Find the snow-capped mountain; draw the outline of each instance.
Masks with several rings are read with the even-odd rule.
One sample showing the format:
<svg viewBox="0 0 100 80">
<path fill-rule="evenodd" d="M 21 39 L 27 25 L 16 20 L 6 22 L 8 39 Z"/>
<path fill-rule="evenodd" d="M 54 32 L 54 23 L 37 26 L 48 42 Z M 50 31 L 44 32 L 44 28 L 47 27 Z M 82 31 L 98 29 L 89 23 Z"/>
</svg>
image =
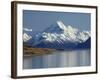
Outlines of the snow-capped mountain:
<svg viewBox="0 0 100 80">
<path fill-rule="evenodd" d="M 82 48 L 80 49 L 84 48 L 86 49 L 87 48 L 91 48 L 91 38 L 89 38 L 89 39 L 82 43 L 78 44 L 76 48 Z"/>
<path fill-rule="evenodd" d="M 26 33 L 24 33 L 23 36 L 23 41 L 26 42 L 32 38 L 31 36 Z"/>
<path fill-rule="evenodd" d="M 31 36 L 24 34 L 25 37 L 23 38 L 25 39 L 24 42 L 32 41 L 31 42 L 31 46 L 33 47 L 37 47 L 52 48 L 72 48 L 70 47 L 74 48 L 79 44 L 85 43 L 90 37 L 91 36 L 89 31 L 81 31 L 77 29 L 72 27 L 73 26 L 67 25 L 69 26 L 63 25 L 65 24 L 61 21 L 57 21 L 57 22 L 46 29 L 44 31 Z M 30 39 L 32 40 L 29 40 Z"/>
<path fill-rule="evenodd" d="M 53 42 L 53 41 L 57 40 L 58 42 L 65 41 L 77 42 L 81 42 L 79 43 L 84 42 L 90 37 L 90 32 L 88 31 L 82 31 L 82 32 L 77 29 L 72 27 L 73 26 L 66 26 L 62 23 L 64 22 L 58 21 L 57 21 L 56 25 L 52 27 L 52 26 L 48 28 L 44 31 L 42 35 L 45 39 L 47 41 Z"/>
</svg>

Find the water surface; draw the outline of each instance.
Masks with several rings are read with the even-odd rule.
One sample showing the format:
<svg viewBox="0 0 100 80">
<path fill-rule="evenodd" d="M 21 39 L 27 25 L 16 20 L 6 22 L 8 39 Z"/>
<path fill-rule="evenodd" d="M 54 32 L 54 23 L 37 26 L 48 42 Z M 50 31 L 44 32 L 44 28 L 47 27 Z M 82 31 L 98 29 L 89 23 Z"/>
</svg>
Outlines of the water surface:
<svg viewBox="0 0 100 80">
<path fill-rule="evenodd" d="M 72 50 L 64 51 L 53 51 L 52 53 L 43 55 L 33 56 L 24 56 L 23 64 L 23 68 L 25 69 L 29 69 L 44 68 L 50 68 L 65 67 L 71 67 L 86 66 L 90 66 L 91 62 L 90 61 L 90 50 L 88 49 L 89 50 L 85 49 L 87 50 L 74 50 L 70 51 Z"/>
</svg>

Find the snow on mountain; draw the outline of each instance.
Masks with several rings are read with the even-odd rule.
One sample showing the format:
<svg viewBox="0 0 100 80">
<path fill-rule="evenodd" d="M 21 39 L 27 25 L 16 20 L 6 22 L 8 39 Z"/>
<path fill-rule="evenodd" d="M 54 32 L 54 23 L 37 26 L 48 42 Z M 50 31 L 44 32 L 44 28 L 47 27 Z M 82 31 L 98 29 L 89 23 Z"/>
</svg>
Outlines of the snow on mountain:
<svg viewBox="0 0 100 80">
<path fill-rule="evenodd" d="M 68 29 L 67 28 L 63 23 L 62 21 L 57 21 L 58 26 L 62 29 L 64 30 Z"/>
<path fill-rule="evenodd" d="M 31 36 L 26 33 L 24 33 L 23 36 L 23 41 L 26 42 L 32 38 Z"/>
<path fill-rule="evenodd" d="M 59 42 L 66 41 L 77 42 L 81 42 L 79 43 L 84 42 L 90 37 L 90 32 L 88 31 L 84 31 L 82 32 L 77 29 L 72 27 L 73 26 L 66 26 L 62 23 L 64 22 L 59 21 L 58 20 L 56 25 L 54 25 L 58 28 L 57 29 L 59 28 L 59 34 L 58 32 L 55 28 L 51 26 L 50 28 L 46 29 L 46 31 L 44 31 L 42 35 L 45 39 L 46 41 L 50 41 L 51 42 L 55 41 L 55 40 Z"/>
<path fill-rule="evenodd" d="M 81 31 L 77 29 L 72 27 L 73 26 L 67 25 L 69 26 L 63 25 L 65 24 L 61 21 L 58 21 L 54 24 L 53 24 L 49 27 L 44 30 L 44 31 L 36 33 L 33 32 L 31 36 L 31 33 L 25 32 L 23 35 L 24 42 L 28 43 L 28 45 L 30 45 L 34 47 L 45 47 L 43 48 L 47 47 L 50 48 L 48 47 L 53 48 L 66 48 L 64 47 L 69 48 L 71 47 L 74 48 L 77 46 L 78 48 L 78 44 L 82 44 L 82 46 L 84 42 L 85 43 L 91 36 L 89 31 Z"/>
<path fill-rule="evenodd" d="M 79 33 L 78 39 L 83 40 L 83 42 L 84 42 L 91 36 L 89 31 L 84 31 Z"/>
<path fill-rule="evenodd" d="M 91 48 L 91 38 L 88 38 L 86 41 L 77 45 L 76 48 L 83 49 L 84 48 L 85 49 L 89 48 L 87 49 Z"/>
</svg>

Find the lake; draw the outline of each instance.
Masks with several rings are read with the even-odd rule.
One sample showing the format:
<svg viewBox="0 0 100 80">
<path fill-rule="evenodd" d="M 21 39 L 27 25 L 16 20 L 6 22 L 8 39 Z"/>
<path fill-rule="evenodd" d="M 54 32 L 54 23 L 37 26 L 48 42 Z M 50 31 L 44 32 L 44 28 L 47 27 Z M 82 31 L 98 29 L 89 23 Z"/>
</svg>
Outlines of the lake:
<svg viewBox="0 0 100 80">
<path fill-rule="evenodd" d="M 91 64 L 91 54 L 90 49 L 85 49 L 87 50 L 73 50 L 59 51 L 60 50 L 56 51 L 51 52 L 53 53 L 43 55 L 33 56 L 24 56 L 23 59 L 23 69 L 34 69 L 38 68 L 36 69 L 43 68 L 50 68 L 65 67 L 71 67 L 86 66 L 90 66 Z"/>
</svg>

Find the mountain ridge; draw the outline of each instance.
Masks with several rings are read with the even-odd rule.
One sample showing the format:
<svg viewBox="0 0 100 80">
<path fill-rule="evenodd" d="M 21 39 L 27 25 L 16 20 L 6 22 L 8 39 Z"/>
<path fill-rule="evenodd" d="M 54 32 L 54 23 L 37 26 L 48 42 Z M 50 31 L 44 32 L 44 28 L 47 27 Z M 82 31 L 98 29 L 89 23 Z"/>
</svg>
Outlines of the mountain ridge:
<svg viewBox="0 0 100 80">
<path fill-rule="evenodd" d="M 42 48 L 40 47 L 47 48 L 45 47 L 50 48 L 78 48 L 78 45 L 83 45 L 83 43 L 85 43 L 91 36 L 89 31 L 81 31 L 77 29 L 72 27 L 73 26 L 68 25 L 70 26 L 63 25 L 65 24 L 61 21 L 57 21 L 56 24 L 57 25 L 53 25 L 45 29 L 43 32 L 39 33 L 36 34 L 31 36 L 31 38 L 25 42 L 23 43 L 26 43 L 31 46 L 34 47 L 38 47 Z M 90 46 L 90 43 L 89 44 Z"/>
</svg>

